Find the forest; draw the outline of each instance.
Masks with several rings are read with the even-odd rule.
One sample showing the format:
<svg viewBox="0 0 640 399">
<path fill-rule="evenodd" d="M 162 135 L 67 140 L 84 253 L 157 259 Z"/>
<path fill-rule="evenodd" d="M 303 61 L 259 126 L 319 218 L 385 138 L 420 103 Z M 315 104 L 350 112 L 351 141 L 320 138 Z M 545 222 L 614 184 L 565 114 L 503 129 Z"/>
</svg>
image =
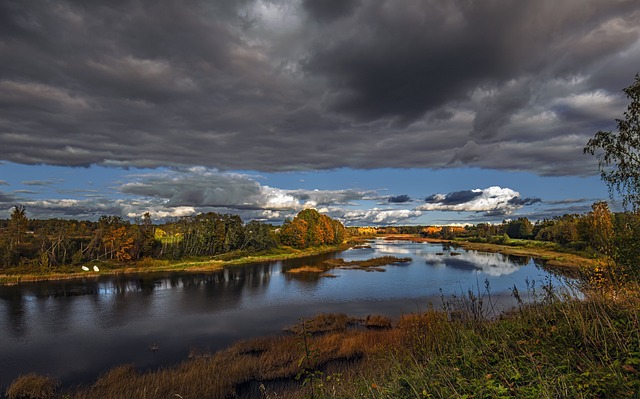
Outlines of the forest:
<svg viewBox="0 0 640 399">
<path fill-rule="evenodd" d="M 33 266 L 45 269 L 66 265 L 77 265 L 93 261 L 125 263 L 147 258 L 176 260 L 191 257 L 213 256 L 235 252 L 247 254 L 270 250 L 282 245 L 298 249 L 341 244 L 347 237 L 346 230 L 340 222 L 312 209 L 303 210 L 292 220 L 286 220 L 281 227 L 255 221 L 244 223 L 239 216 L 212 212 L 184 217 L 163 224 L 153 224 L 149 213 L 132 222 L 117 216 L 102 216 L 96 221 L 84 221 L 60 219 L 29 219 L 25 206 L 15 205 L 8 220 L 0 220 L 0 267 Z"/>
<path fill-rule="evenodd" d="M 296 217 L 277 226 L 256 221 L 245 222 L 237 215 L 210 213 L 182 217 L 170 222 L 155 225 L 148 214 L 132 222 L 117 216 L 102 216 L 96 221 L 56 219 L 41 220 L 28 218 L 26 207 L 19 205 L 14 206 L 10 219 L 0 221 L 0 261 L 3 268 L 26 266 L 39 268 L 43 271 L 66 265 L 79 265 L 93 261 L 122 264 L 133 263 L 144 258 L 175 260 L 233 254 L 240 256 L 258 253 L 284 247 L 299 249 L 341 244 L 351 237 L 376 235 L 409 234 L 432 238 L 507 245 L 528 245 L 532 243 L 549 243 L 565 251 L 571 251 L 590 258 L 607 257 L 634 276 L 638 274 L 635 265 L 640 257 L 640 216 L 635 212 L 611 212 L 606 201 L 592 204 L 592 210 L 585 214 L 569 214 L 532 222 L 524 216 L 496 224 L 485 223 L 463 226 L 421 226 L 345 227 L 341 222 L 311 209 L 302 210 Z"/>
</svg>

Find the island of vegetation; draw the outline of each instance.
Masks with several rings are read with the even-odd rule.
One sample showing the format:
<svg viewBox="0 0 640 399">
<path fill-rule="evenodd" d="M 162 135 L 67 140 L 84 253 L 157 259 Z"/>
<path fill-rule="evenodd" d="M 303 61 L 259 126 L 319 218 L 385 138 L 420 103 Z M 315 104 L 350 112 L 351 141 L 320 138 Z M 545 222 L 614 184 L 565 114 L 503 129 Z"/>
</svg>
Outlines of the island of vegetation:
<svg viewBox="0 0 640 399">
<path fill-rule="evenodd" d="M 401 258 L 390 256 L 384 256 L 365 260 L 346 261 L 342 258 L 332 259 L 324 261 L 322 266 L 304 266 L 287 270 L 286 273 L 321 273 L 325 276 L 334 276 L 326 273 L 328 271 L 335 269 L 363 270 L 368 271 L 385 272 L 385 269 L 381 266 L 394 265 L 399 265 L 406 264 L 411 261 L 411 258 Z"/>
</svg>

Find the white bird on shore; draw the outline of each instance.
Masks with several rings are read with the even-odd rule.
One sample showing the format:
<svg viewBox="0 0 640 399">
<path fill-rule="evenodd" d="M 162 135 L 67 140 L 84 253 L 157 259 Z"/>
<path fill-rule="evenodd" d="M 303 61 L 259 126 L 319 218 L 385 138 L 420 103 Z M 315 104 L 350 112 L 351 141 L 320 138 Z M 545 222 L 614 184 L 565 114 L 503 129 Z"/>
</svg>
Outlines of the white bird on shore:
<svg viewBox="0 0 640 399">
<path fill-rule="evenodd" d="M 94 264 L 93 269 L 94 271 L 99 272 L 99 270 L 98 266 L 95 266 Z"/>
<path fill-rule="evenodd" d="M 85 271 L 89 271 L 90 269 L 88 267 L 84 266 L 82 266 L 82 270 Z"/>
</svg>

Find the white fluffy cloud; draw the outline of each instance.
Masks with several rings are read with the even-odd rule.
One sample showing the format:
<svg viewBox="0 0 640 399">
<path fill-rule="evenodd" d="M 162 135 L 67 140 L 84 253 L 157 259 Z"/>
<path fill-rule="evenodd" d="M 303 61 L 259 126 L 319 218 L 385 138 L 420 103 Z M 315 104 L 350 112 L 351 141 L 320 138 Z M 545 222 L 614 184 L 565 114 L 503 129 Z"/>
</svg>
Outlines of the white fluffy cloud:
<svg viewBox="0 0 640 399">
<path fill-rule="evenodd" d="M 426 199 L 427 203 L 418 207 L 417 210 L 428 211 L 447 211 L 470 212 L 484 212 L 492 214 L 510 214 L 516 210 L 522 208 L 524 204 L 540 201 L 533 199 L 520 200 L 520 193 L 509 188 L 503 188 L 496 186 L 483 189 L 476 189 L 446 194 L 434 194 Z"/>
</svg>

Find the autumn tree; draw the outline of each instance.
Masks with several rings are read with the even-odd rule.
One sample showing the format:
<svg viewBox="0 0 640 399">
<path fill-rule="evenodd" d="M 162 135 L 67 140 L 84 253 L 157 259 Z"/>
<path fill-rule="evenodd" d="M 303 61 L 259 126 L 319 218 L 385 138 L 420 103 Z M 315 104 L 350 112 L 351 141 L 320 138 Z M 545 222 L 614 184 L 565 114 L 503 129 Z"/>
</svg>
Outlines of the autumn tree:
<svg viewBox="0 0 640 399">
<path fill-rule="evenodd" d="M 285 221 L 280 231 L 280 240 L 282 244 L 298 248 L 303 248 L 324 245 L 336 245 L 342 243 L 346 236 L 347 232 L 343 225 L 338 221 L 320 213 L 314 209 L 306 209 L 298 213 L 299 214 L 291 221 Z"/>
<path fill-rule="evenodd" d="M 127 261 L 132 259 L 131 252 L 134 247 L 134 239 L 128 234 L 128 230 L 126 226 L 115 226 L 107 232 L 103 239 L 105 247 L 105 252 L 112 260 L 114 257 L 119 261 Z"/>
<path fill-rule="evenodd" d="M 611 196 L 615 191 L 622 196 L 623 206 L 637 212 L 640 208 L 640 75 L 636 74 L 634 82 L 628 87 L 623 90 L 630 102 L 621 120 L 616 118 L 617 132 L 607 131 L 598 131 L 593 138 L 589 140 L 584 150 L 585 153 L 597 156 L 601 178 L 607 183 Z"/>
<path fill-rule="evenodd" d="M 623 206 L 632 211 L 616 214 L 613 221 L 614 241 L 612 248 L 614 261 L 619 266 L 629 275 L 640 278 L 640 250 L 638 242 L 640 241 L 640 75 L 636 74 L 634 81 L 631 85 L 623 90 L 630 103 L 621 120 L 616 118 L 617 132 L 607 131 L 600 131 L 595 134 L 594 138 L 590 139 L 584 149 L 585 154 L 597 155 L 599 169 L 602 180 L 607 184 L 611 197 L 616 193 L 621 196 Z"/>
<path fill-rule="evenodd" d="M 586 231 L 586 237 L 590 246 L 594 249 L 605 254 L 611 254 L 611 247 L 614 234 L 612 215 L 606 202 L 602 201 L 601 202 L 597 202 L 592 205 L 592 211 L 585 217 Z"/>
<path fill-rule="evenodd" d="M 297 218 L 291 221 L 285 221 L 280 231 L 280 240 L 283 245 L 290 246 L 296 248 L 305 248 L 309 246 L 307 239 L 308 225 L 307 221 Z"/>
</svg>

